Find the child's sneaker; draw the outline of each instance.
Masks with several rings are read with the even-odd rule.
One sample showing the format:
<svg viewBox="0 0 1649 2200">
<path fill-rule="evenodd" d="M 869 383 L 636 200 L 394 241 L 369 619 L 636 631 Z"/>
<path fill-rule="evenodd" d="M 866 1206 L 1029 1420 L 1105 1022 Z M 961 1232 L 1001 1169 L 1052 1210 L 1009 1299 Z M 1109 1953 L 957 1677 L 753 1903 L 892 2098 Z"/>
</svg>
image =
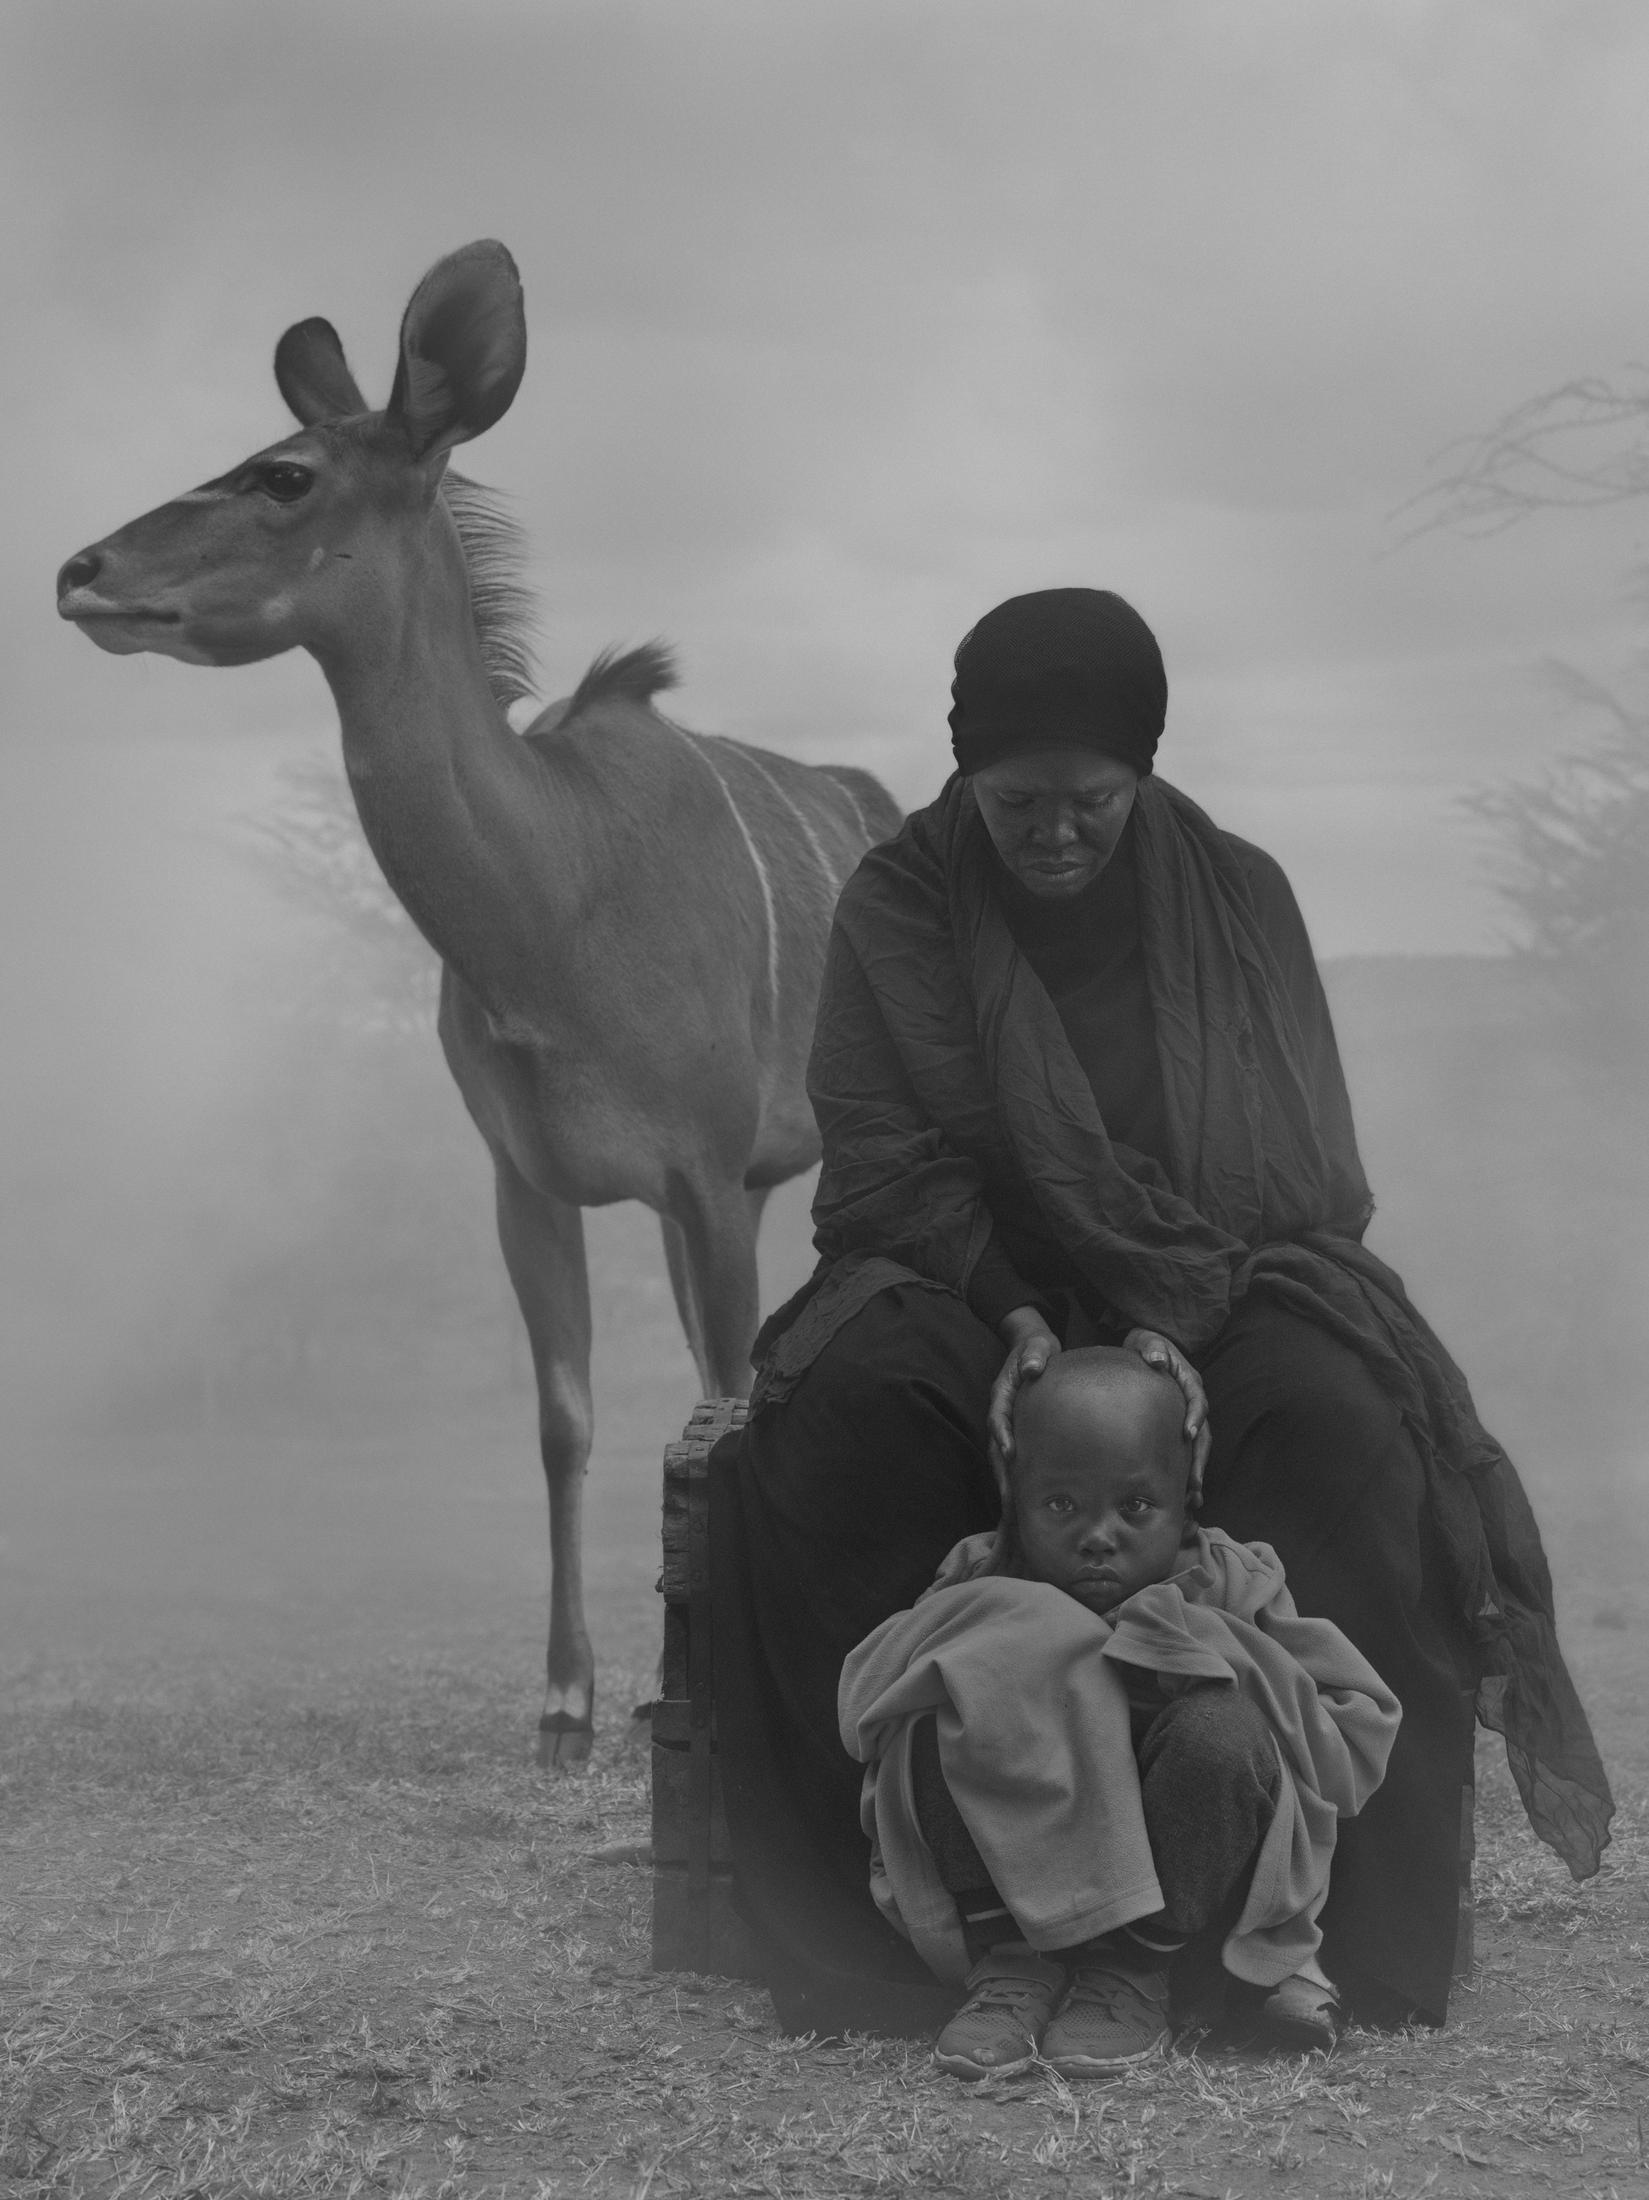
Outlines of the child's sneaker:
<svg viewBox="0 0 1649 2200">
<path fill-rule="evenodd" d="M 1301 2051 L 1333 2051 L 1342 2025 L 1338 1997 L 1332 1986 L 1297 1973 L 1285 1979 L 1264 1999 L 1260 2014 L 1270 2034 L 1280 2042 Z"/>
<path fill-rule="evenodd" d="M 939 2067 L 963 2078 L 975 2080 L 1018 2073 L 1032 2063 L 1064 1979 L 1063 1969 L 1025 1947 L 1006 1946 L 989 1950 L 967 1975 L 969 1998 L 944 2027 L 935 2043 L 934 2054 Z"/>
<path fill-rule="evenodd" d="M 1123 1962 L 1107 1952 L 1076 1963 L 1065 1996 L 1042 2041 L 1042 2059 L 1066 2078 L 1081 2078 L 1108 2072 L 1142 2060 L 1163 2048 L 1171 2036 L 1168 2015 L 1169 1981 L 1166 1963 L 1153 1968 Z"/>
</svg>

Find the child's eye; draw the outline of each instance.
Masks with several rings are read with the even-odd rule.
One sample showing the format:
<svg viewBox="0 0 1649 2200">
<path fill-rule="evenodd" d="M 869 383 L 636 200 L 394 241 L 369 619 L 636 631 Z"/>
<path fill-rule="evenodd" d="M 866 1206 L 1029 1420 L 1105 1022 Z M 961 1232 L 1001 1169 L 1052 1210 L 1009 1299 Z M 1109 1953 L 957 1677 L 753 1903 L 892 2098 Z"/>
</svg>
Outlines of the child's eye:
<svg viewBox="0 0 1649 2200">
<path fill-rule="evenodd" d="M 1131 1517 L 1138 1518 L 1151 1514 L 1155 1509 L 1151 1500 L 1140 1497 L 1125 1500 L 1122 1510 Z"/>
<path fill-rule="evenodd" d="M 1055 1495 L 1045 1500 L 1045 1508 L 1052 1513 L 1062 1516 L 1070 1514 L 1074 1509 L 1073 1503 L 1068 1497 Z"/>
</svg>

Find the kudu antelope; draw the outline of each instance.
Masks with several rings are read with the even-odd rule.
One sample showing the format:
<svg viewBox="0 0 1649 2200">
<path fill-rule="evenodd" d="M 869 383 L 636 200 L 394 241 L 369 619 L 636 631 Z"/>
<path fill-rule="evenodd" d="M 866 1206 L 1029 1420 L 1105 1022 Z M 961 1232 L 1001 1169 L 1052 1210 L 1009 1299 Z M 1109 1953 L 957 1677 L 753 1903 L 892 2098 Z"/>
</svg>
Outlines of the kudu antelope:
<svg viewBox="0 0 1649 2200">
<path fill-rule="evenodd" d="M 445 1057 L 495 1164 L 498 1236 L 532 1344 L 550 1521 L 551 1601 L 540 1763 L 582 1761 L 592 1739 L 593 1665 L 580 1578 L 581 1485 L 591 1441 L 590 1323 L 581 1208 L 635 1198 L 658 1212 L 678 1310 L 706 1393 L 741 1393 L 757 1318 L 756 1228 L 767 1191 L 818 1158 L 804 1072 L 829 921 L 839 888 L 866 848 L 897 826 L 897 809 L 869 774 L 811 766 L 672 724 L 650 702 L 675 676 L 661 647 L 599 656 L 574 692 L 517 735 L 504 712 L 528 691 L 519 541 L 486 492 L 446 471 L 449 451 L 502 417 L 524 374 L 525 328 L 519 276 L 503 246 L 481 241 L 438 262 L 410 299 L 388 407 L 367 405 L 330 324 L 314 318 L 289 329 L 276 349 L 275 379 L 301 430 L 72 557 L 59 573 L 59 611 L 103 647 L 222 667 L 306 647 L 331 685 L 358 816 L 386 878 L 444 964 L 439 1027 Z"/>
</svg>

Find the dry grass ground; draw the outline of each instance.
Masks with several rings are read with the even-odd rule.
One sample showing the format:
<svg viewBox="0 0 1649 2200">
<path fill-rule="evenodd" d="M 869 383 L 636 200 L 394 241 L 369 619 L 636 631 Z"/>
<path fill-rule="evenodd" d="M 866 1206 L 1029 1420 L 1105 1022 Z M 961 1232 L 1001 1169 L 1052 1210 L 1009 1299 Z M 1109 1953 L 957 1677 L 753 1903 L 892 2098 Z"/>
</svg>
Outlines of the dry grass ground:
<svg viewBox="0 0 1649 2200">
<path fill-rule="evenodd" d="M 918 2046 L 861 2039 L 814 2044 L 783 2039 L 756 1988 L 648 1970 L 648 1875 L 590 1854 L 645 1829 L 646 1750 L 622 1712 L 649 1680 L 652 1611 L 630 1598 L 590 1776 L 547 1783 L 526 1770 L 521 1671 L 512 1646 L 444 1658 L 304 1665 L 259 1681 L 222 1658 L 30 1663 L 8 1676 L 2 1741 L 0 2187 L 21 2200 L 60 2195 L 615 2195 L 650 2200 L 672 2195 L 1052 2194 L 1619 2195 L 1649 2193 L 1649 1780 L 1638 1722 L 1649 1600 L 1616 1594 L 1572 1630 L 1576 1661 L 1620 1783 L 1623 1819 L 1604 1874 L 1581 1889 L 1532 1841 L 1487 1747 L 1481 1817 L 1479 1979 L 1443 2036 L 1349 2036 L 1336 2057 L 1258 2059 L 1205 2045 L 1106 2085 L 1071 2089 L 1050 2073 L 972 2091 L 935 2072 Z"/>
<path fill-rule="evenodd" d="M 1487 1746 L 1480 1809 L 1479 1978 L 1442 2036 L 1349 2036 L 1335 2058 L 1257 2060 L 1207 2044 L 1107 2085 L 1071 2090 L 1050 2076 L 970 2092 L 905 2043 L 785 2041 L 755 1988 L 649 1972 L 647 1875 L 590 1861 L 593 1850 L 645 1831 L 646 1755 L 625 1708 L 653 1682 L 659 1448 L 691 1397 L 647 1218 L 596 1218 L 601 1455 L 591 1479 L 592 1610 L 605 1659 L 602 1728 L 590 1777 L 548 1784 L 529 1769 L 544 1565 L 529 1397 L 445 1396 L 449 1383 L 327 1412 L 297 1383 L 268 1427 L 237 1406 L 192 1432 L 107 1415 L 73 1440 L 0 1442 L 0 2192 L 237 2200 L 240 2195 L 778 2196 L 785 2200 L 892 2194 L 1483 2197 L 1649 2195 L 1649 1554 L 1642 1460 L 1641 1100 L 1605 1121 L 1458 1025 L 1479 984 L 1446 992 L 1427 1038 L 1407 997 L 1433 972 L 1399 972 L 1389 1030 L 1358 996 L 1355 970 L 1338 988 L 1390 1252 L 1473 1375 L 1487 1417 L 1524 1463 L 1552 1550 L 1566 1641 L 1623 1805 L 1604 1873 L 1579 1889 L 1529 1835 Z M 805 1270 L 804 1197 L 795 1195 L 786 1258 L 765 1279 L 769 1305 Z M 383 1318 L 422 1338 L 425 1316 L 395 1301 Z"/>
</svg>

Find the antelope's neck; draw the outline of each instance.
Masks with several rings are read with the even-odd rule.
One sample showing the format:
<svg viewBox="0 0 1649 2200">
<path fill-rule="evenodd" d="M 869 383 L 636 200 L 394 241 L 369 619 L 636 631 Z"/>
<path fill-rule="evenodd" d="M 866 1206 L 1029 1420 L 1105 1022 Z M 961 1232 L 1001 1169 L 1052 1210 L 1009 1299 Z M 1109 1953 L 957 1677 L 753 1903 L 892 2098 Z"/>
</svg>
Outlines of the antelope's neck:
<svg viewBox="0 0 1649 2200">
<path fill-rule="evenodd" d="M 552 977 L 557 920 L 574 924 L 584 882 L 576 824 L 543 759 L 512 731 L 491 692 L 472 618 L 463 555 L 450 528 L 432 526 L 419 564 L 387 582 L 373 615 L 354 619 L 346 636 L 314 650 L 339 708 L 345 764 L 364 832 L 387 880 L 424 937 L 491 1014 L 518 1018 Z"/>
</svg>

